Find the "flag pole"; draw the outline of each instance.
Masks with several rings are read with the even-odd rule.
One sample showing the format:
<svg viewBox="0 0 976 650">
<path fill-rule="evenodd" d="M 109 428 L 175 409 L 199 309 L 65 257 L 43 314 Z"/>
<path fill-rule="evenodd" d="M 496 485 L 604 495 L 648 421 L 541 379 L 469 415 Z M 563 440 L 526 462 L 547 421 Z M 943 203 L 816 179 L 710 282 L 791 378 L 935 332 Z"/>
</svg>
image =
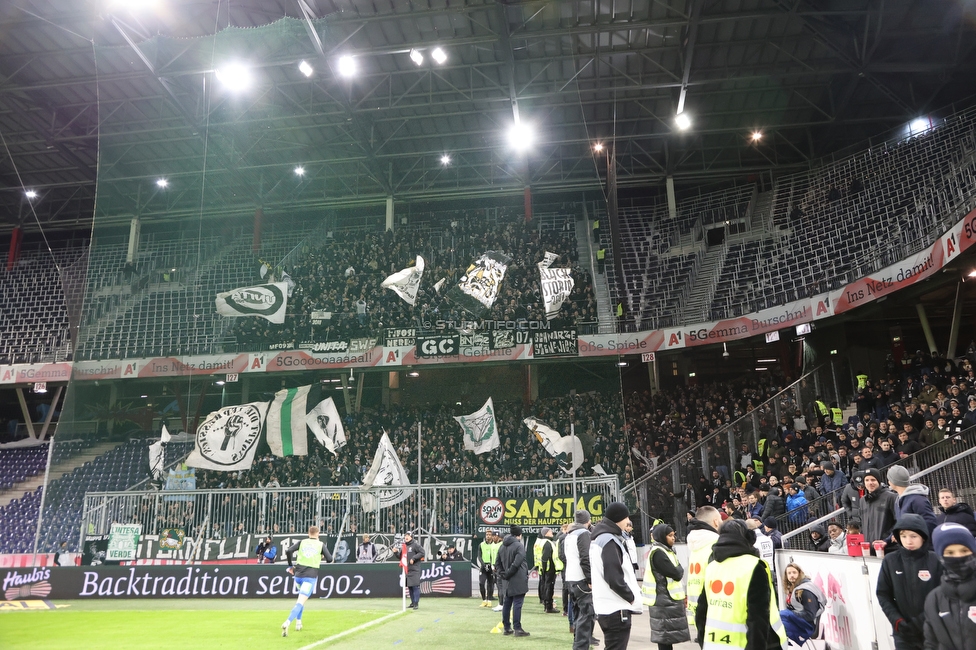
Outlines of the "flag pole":
<svg viewBox="0 0 976 650">
<path fill-rule="evenodd" d="M 572 458 L 572 485 L 573 507 L 575 513 L 577 501 L 576 469 L 575 457 Z M 575 446 L 576 442 L 575 431 L 575 423 L 571 421 L 570 426 L 573 452 L 575 455 Z"/>
</svg>

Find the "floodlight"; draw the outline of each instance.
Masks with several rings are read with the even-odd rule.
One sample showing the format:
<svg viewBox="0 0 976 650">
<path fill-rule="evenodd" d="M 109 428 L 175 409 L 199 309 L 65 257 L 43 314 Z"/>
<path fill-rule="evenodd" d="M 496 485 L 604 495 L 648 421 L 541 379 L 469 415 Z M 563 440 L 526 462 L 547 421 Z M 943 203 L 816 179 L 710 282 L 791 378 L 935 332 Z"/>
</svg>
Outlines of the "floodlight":
<svg viewBox="0 0 976 650">
<path fill-rule="evenodd" d="M 37 197 L 37 193 L 34 189 L 30 189 L 25 191 L 25 197 L 29 199 L 33 199 Z"/>
<path fill-rule="evenodd" d="M 302 74 L 307 77 L 311 77 L 314 71 L 311 65 L 306 61 L 302 60 L 299 65 L 299 69 Z"/>
<path fill-rule="evenodd" d="M 303 166 L 296 166 L 294 170 L 295 174 L 300 177 L 304 176 L 305 172 L 305 170 Z"/>
<path fill-rule="evenodd" d="M 968 273 L 968 277 L 971 278 L 976 278 L 976 270 L 973 270 Z"/>
<path fill-rule="evenodd" d="M 350 77 L 354 76 L 357 70 L 357 65 L 355 60 L 352 56 L 344 55 L 338 59 L 338 73 L 344 77 Z"/>
<path fill-rule="evenodd" d="M 513 149 L 520 152 L 528 149 L 531 145 L 534 139 L 534 134 L 532 129 L 528 124 L 518 121 L 510 129 L 508 134 L 509 142 Z"/>
<path fill-rule="evenodd" d="M 159 178 L 156 182 L 156 184 L 159 188 L 163 189 L 167 187 L 168 187 L 168 180 L 164 178 Z"/>
<path fill-rule="evenodd" d="M 675 118 L 675 123 L 679 130 L 686 130 L 690 128 L 691 124 L 691 118 L 686 113 L 682 112 L 677 114 Z"/>
<path fill-rule="evenodd" d="M 930 127 L 930 123 L 929 118 L 918 118 L 914 120 L 910 123 L 910 128 L 912 133 L 919 133 L 928 130 Z"/>
<path fill-rule="evenodd" d="M 441 164 L 445 166 L 449 165 L 451 161 L 451 159 L 449 155 L 448 154 L 444 154 L 440 159 Z"/>
<path fill-rule="evenodd" d="M 411 49 L 409 53 L 410 58 L 417 66 L 422 65 L 424 58 L 423 54 L 419 50 Z"/>
<path fill-rule="evenodd" d="M 431 52 L 431 57 L 438 65 L 445 63 L 447 59 L 447 56 L 443 49 L 439 47 L 435 47 Z"/>
<path fill-rule="evenodd" d="M 222 82 L 227 89 L 234 92 L 241 91 L 250 86 L 252 80 L 250 71 L 243 65 L 239 63 L 230 63 L 215 70 L 215 77 Z"/>
<path fill-rule="evenodd" d="M 763 135 L 763 133 L 762 132 L 757 130 L 752 133 L 751 136 L 752 141 L 757 142 L 762 139 Z"/>
<path fill-rule="evenodd" d="M 603 151 L 604 147 L 603 143 L 598 142 L 593 145 L 593 150 L 598 153 Z"/>
</svg>

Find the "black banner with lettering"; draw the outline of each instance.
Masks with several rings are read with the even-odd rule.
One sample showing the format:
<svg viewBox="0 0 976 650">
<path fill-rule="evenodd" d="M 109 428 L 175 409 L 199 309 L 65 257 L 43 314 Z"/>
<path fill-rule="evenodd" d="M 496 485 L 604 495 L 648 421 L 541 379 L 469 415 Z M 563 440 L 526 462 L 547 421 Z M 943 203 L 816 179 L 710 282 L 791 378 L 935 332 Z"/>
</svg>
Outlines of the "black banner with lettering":
<svg viewBox="0 0 976 650">
<path fill-rule="evenodd" d="M 565 330 L 539 331 L 533 333 L 533 358 L 543 358 L 569 356 L 578 356 L 578 333 L 576 329 L 569 329 Z"/>
</svg>

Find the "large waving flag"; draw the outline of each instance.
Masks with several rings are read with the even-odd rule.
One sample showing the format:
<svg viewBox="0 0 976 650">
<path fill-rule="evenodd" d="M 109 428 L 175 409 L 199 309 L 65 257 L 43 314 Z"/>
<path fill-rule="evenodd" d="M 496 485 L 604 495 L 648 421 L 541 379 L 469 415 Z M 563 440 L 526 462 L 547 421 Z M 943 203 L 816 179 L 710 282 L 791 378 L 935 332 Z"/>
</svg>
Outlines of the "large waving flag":
<svg viewBox="0 0 976 650">
<path fill-rule="evenodd" d="M 284 324 L 289 290 L 288 282 L 275 283 L 241 288 L 217 294 L 215 301 L 217 313 L 224 316 L 233 317 L 258 316 L 278 324 Z"/>
<path fill-rule="evenodd" d="M 405 500 L 412 494 L 412 490 L 406 489 L 400 486 L 410 486 L 409 479 L 386 432 L 384 432 L 380 441 L 371 466 L 364 478 L 361 495 L 361 501 L 364 512 L 374 512 L 379 509 L 397 504 Z"/>
<path fill-rule="evenodd" d="M 162 427 L 160 440 L 149 446 L 149 462 L 151 477 L 158 480 L 161 476 L 164 468 L 165 446 L 170 442 L 171 436 L 165 424 Z"/>
<path fill-rule="evenodd" d="M 448 292 L 447 298 L 465 310 L 477 316 L 493 306 L 499 294 L 506 270 L 511 258 L 503 253 L 496 251 L 487 251 L 472 264 L 468 268 L 458 284 Z"/>
<path fill-rule="evenodd" d="M 549 268 L 558 256 L 554 253 L 546 252 L 543 262 L 538 263 L 544 305 L 547 320 L 552 320 L 557 316 L 562 304 L 570 295 L 574 287 L 574 281 L 572 277 L 570 268 Z"/>
<path fill-rule="evenodd" d="M 381 283 L 381 287 L 390 289 L 398 295 L 406 302 L 412 306 L 415 305 L 425 267 L 425 261 L 419 254 L 416 258 L 415 266 L 406 268 L 389 276 Z"/>
<path fill-rule="evenodd" d="M 347 441 L 339 414 L 332 398 L 330 397 L 322 401 L 311 411 L 307 415 L 305 419 L 307 425 L 318 441 L 330 451 L 335 457 L 337 450 L 346 445 Z"/>
<path fill-rule="evenodd" d="M 195 448 L 186 459 L 186 466 L 219 471 L 237 471 L 251 468 L 268 408 L 270 402 L 255 402 L 239 405 L 225 407 L 209 414 L 203 423 L 196 429 Z"/>
<path fill-rule="evenodd" d="M 562 436 L 556 431 L 547 425 L 530 416 L 522 421 L 529 429 L 550 455 L 554 457 L 562 470 L 569 475 L 581 466 L 585 459 L 579 436 Z"/>
<path fill-rule="evenodd" d="M 273 454 L 279 457 L 295 455 L 303 456 L 308 454 L 306 418 L 308 397 L 311 386 L 284 389 L 277 392 L 268 412 L 266 439 Z"/>
<path fill-rule="evenodd" d="M 500 447 L 499 434 L 492 400 L 490 396 L 481 409 L 469 415 L 453 417 L 461 427 L 463 434 L 463 440 L 464 448 L 477 454 L 484 453 Z"/>
</svg>

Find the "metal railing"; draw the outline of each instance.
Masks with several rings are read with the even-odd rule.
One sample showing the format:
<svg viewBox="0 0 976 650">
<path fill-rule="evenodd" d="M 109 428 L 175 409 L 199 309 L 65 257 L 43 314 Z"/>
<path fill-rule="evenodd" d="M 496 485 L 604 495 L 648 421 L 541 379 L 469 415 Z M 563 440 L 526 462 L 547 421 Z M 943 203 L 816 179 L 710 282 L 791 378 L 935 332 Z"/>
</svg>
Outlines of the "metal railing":
<svg viewBox="0 0 976 650">
<path fill-rule="evenodd" d="M 568 496 L 599 493 L 606 504 L 619 498 L 617 476 L 600 477 L 570 479 L 489 483 L 438 484 L 403 487 L 409 496 L 400 503 L 369 512 L 363 506 L 363 491 L 357 486 L 333 486 L 317 487 L 121 492 L 88 492 L 85 496 L 80 536 L 108 534 L 112 523 L 137 523 L 142 525 L 144 534 L 158 534 L 168 528 L 181 528 L 188 536 L 218 539 L 244 533 L 290 534 L 305 531 L 309 525 L 318 524 L 325 534 L 360 533 L 395 533 L 410 529 L 429 534 L 474 534 L 484 523 L 480 516 L 480 505 L 491 496 L 503 499 L 549 496 Z M 365 493 L 374 494 L 382 490 L 373 489 Z"/>
<path fill-rule="evenodd" d="M 626 500 L 640 511 L 640 529 L 644 539 L 649 539 L 649 524 L 656 516 L 665 519 L 683 536 L 685 525 L 685 512 L 690 508 L 681 495 L 687 485 L 695 491 L 701 476 L 708 477 L 714 469 L 727 481 L 738 468 L 736 462 L 743 443 L 755 455 L 760 439 L 770 438 L 783 416 L 792 425 L 798 412 L 802 414 L 811 430 L 816 423 L 813 408 L 814 401 L 819 394 L 826 403 L 836 402 L 848 403 L 853 392 L 849 370 L 838 357 L 832 356 L 830 362 L 820 365 L 731 423 L 724 425 L 622 489 Z"/>
</svg>

